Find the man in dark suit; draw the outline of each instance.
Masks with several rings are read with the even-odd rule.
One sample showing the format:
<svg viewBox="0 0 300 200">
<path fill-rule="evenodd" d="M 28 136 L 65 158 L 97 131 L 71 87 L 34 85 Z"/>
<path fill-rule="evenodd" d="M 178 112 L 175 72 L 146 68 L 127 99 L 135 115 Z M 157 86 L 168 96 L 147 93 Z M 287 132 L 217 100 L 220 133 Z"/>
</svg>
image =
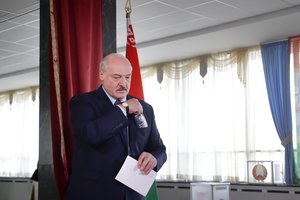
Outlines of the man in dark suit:
<svg viewBox="0 0 300 200">
<path fill-rule="evenodd" d="M 165 146 L 162 141 L 156 125 L 153 108 L 147 103 L 141 100 L 128 95 L 131 79 L 132 68 L 130 63 L 124 56 L 114 53 L 105 57 L 101 62 L 99 71 L 102 84 L 97 90 L 87 93 L 75 96 L 71 100 L 71 123 L 74 130 L 74 154 L 72 162 L 72 171 L 68 186 L 66 193 L 66 200 L 139 200 L 143 198 L 140 194 L 119 182 L 115 178 L 127 156 L 128 155 L 138 160 L 138 167 L 145 175 L 149 174 L 152 169 L 158 171 L 167 159 Z M 147 128 L 139 128 L 134 119 L 134 115 L 143 113 L 148 124 Z"/>
</svg>

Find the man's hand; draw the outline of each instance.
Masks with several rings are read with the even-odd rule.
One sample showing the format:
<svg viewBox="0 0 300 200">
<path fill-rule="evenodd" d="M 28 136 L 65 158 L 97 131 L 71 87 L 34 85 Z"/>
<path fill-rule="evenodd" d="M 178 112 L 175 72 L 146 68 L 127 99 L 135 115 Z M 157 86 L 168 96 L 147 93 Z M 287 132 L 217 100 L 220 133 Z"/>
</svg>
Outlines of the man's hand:
<svg viewBox="0 0 300 200">
<path fill-rule="evenodd" d="M 156 168 L 157 162 L 157 161 L 155 157 L 151 154 L 147 152 L 143 152 L 139 157 L 138 162 L 138 167 L 142 173 L 148 175 L 155 166 Z"/>
<path fill-rule="evenodd" d="M 137 99 L 133 98 L 126 101 L 126 103 L 127 103 L 129 107 L 129 112 L 127 113 L 132 114 L 139 114 L 143 113 L 143 108 L 139 101 Z"/>
</svg>

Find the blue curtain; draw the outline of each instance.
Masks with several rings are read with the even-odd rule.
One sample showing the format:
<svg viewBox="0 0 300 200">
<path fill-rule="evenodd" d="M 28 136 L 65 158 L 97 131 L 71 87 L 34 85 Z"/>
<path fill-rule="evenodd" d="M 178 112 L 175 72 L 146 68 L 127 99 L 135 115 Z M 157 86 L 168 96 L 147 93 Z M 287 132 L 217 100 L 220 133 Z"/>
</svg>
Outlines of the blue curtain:
<svg viewBox="0 0 300 200">
<path fill-rule="evenodd" d="M 290 69 L 289 50 L 288 41 L 282 41 L 269 44 L 265 44 L 261 46 L 262 58 L 265 78 L 268 95 L 269 102 L 273 119 L 277 132 L 282 144 L 285 148 L 285 180 L 286 184 L 294 184 L 294 158 L 293 154 L 292 131 L 292 123 L 290 93 Z"/>
</svg>

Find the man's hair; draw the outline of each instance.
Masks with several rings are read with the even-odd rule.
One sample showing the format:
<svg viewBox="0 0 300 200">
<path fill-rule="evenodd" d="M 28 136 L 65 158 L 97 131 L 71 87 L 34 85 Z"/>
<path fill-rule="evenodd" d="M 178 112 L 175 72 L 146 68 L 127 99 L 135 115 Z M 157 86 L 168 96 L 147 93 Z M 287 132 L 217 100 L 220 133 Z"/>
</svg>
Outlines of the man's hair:
<svg viewBox="0 0 300 200">
<path fill-rule="evenodd" d="M 111 53 L 109 54 L 103 58 L 99 65 L 99 70 L 103 72 L 106 71 L 108 65 L 109 59 L 111 59 L 113 57 L 117 57 L 122 58 L 126 60 L 130 63 L 128 59 L 124 56 L 121 54 L 115 53 Z"/>
</svg>

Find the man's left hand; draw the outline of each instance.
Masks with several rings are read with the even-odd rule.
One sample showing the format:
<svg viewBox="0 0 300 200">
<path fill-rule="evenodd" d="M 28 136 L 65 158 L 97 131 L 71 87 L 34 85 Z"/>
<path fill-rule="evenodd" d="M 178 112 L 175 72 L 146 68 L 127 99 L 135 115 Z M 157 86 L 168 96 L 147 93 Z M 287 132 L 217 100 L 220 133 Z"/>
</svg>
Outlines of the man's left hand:
<svg viewBox="0 0 300 200">
<path fill-rule="evenodd" d="M 157 162 L 157 161 L 155 157 L 151 154 L 147 152 L 143 152 L 139 157 L 138 162 L 138 167 L 142 173 L 148 175 L 155 166 L 156 168 Z"/>
</svg>

